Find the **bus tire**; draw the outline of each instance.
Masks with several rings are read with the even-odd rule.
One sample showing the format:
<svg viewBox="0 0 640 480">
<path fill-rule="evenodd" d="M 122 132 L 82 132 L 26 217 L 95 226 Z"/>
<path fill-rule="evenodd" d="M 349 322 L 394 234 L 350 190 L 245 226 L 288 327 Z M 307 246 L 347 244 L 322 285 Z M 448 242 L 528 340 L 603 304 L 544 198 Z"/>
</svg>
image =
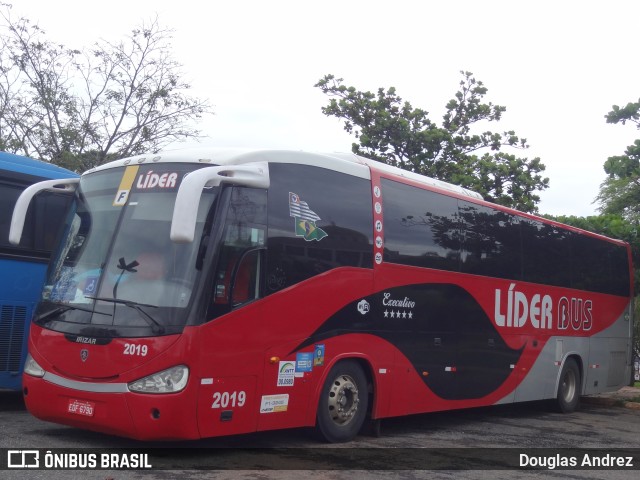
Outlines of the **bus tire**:
<svg viewBox="0 0 640 480">
<path fill-rule="evenodd" d="M 368 406 L 368 386 L 366 376 L 362 368 L 357 362 L 350 360 L 338 362 L 331 370 L 325 381 L 319 397 L 316 428 L 321 437 L 330 443 L 346 442 L 352 440 L 359 432 L 365 420 Z"/>
<path fill-rule="evenodd" d="M 580 370 L 575 359 L 569 357 L 565 362 L 561 372 L 556 400 L 558 410 L 563 413 L 570 413 L 578 409 L 580 399 L 581 379 Z"/>
</svg>

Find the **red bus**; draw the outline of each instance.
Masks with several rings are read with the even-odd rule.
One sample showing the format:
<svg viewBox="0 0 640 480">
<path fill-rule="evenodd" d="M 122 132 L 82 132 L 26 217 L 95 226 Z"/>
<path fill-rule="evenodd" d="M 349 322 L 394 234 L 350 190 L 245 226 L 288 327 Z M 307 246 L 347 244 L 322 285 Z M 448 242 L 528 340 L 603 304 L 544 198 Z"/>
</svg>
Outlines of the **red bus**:
<svg viewBox="0 0 640 480">
<path fill-rule="evenodd" d="M 66 224 L 66 235 L 52 259 L 42 297 L 32 322 L 24 379 L 24 397 L 28 410 L 39 419 L 137 439 L 190 439 L 314 425 L 329 442 L 347 441 L 357 435 L 367 417 L 372 419 L 523 401 L 554 399 L 563 412 L 576 410 L 580 396 L 617 389 L 626 384 L 632 371 L 632 271 L 629 245 L 492 204 L 473 192 L 350 154 L 315 154 L 289 151 L 207 152 L 139 156 L 106 164 L 82 174 Z M 19 238 L 19 220 L 29 200 L 24 198 L 15 209 L 12 238 Z"/>
</svg>

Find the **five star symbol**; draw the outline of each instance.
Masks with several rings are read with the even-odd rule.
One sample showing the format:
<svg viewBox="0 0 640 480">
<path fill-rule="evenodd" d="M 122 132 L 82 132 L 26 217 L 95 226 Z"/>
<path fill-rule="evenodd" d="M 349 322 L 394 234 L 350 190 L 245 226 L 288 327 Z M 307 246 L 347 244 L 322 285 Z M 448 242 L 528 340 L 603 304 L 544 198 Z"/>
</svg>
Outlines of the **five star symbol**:
<svg viewBox="0 0 640 480">
<path fill-rule="evenodd" d="M 383 312 L 384 318 L 385 318 L 412 319 L 413 317 L 413 312 L 411 311 L 407 312 L 403 310 L 404 311 L 396 310 L 398 311 L 390 310 L 392 311 L 386 310 Z"/>
</svg>

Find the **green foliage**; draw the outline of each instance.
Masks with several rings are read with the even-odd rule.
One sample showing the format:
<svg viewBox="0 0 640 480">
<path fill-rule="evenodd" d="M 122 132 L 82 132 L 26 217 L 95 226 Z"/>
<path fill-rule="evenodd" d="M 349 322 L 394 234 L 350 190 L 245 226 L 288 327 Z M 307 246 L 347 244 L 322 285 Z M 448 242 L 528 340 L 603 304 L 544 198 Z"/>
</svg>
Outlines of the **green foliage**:
<svg viewBox="0 0 640 480">
<path fill-rule="evenodd" d="M 600 203 L 600 211 L 605 214 L 618 216 L 623 219 L 627 226 L 628 236 L 619 236 L 631 243 L 634 255 L 634 259 L 636 286 L 636 292 L 640 292 L 640 271 L 638 267 L 640 263 L 640 247 L 637 234 L 640 223 L 640 139 L 636 139 L 633 144 L 627 147 L 624 154 L 609 157 L 603 167 L 608 176 L 600 187 L 600 191 L 596 200 Z M 626 125 L 628 121 L 640 130 L 640 98 L 638 102 L 631 102 L 622 108 L 615 104 L 605 118 L 608 123 Z M 636 356 L 640 356 L 640 302 L 636 298 L 635 311 L 634 336 L 634 348 Z"/>
<path fill-rule="evenodd" d="M 134 29 L 126 39 L 115 43 L 101 41 L 86 49 L 80 50 L 68 48 L 46 39 L 44 30 L 24 18 L 11 19 L 11 5 L 0 4 L 0 132 L 0 149 L 49 161 L 80 171 L 102 164 L 112 158 L 129 156 L 147 151 L 155 152 L 175 140 L 198 137 L 200 133 L 189 123 L 211 111 L 208 102 L 184 95 L 189 86 L 180 79 L 180 65 L 170 57 L 171 31 L 162 28 L 156 20 Z"/>
<path fill-rule="evenodd" d="M 477 123 L 498 122 L 507 108 L 483 101 L 488 89 L 469 72 L 461 72 L 460 89 L 448 103 L 441 125 L 434 124 L 426 110 L 415 108 L 396 94 L 395 88 L 379 88 L 376 93 L 359 91 L 354 87 L 348 87 L 333 75 L 326 75 L 314 86 L 330 97 L 328 105 L 322 108 L 323 114 L 343 119 L 346 132 L 354 135 L 359 142 L 352 145 L 352 152 L 398 167 L 469 188 L 479 192 L 489 201 L 530 212 L 536 211 L 539 197 L 535 192 L 548 188 L 548 179 L 541 176 L 545 168 L 538 157 L 531 160 L 501 151 L 504 147 L 528 149 L 527 140 L 518 137 L 513 130 L 500 133 L 490 131 L 474 132 Z"/>
<path fill-rule="evenodd" d="M 636 139 L 633 144 L 627 147 L 623 155 L 612 156 L 608 158 L 604 165 L 607 178 L 601 185 L 600 192 L 596 200 L 600 203 L 600 210 L 604 213 L 613 213 L 621 215 L 636 226 L 640 225 L 640 139 Z M 627 121 L 640 129 L 640 100 L 635 103 L 629 103 L 623 107 L 614 105 L 609 113 L 605 116 L 607 123 L 626 125 Z"/>
<path fill-rule="evenodd" d="M 617 124 L 618 123 L 625 125 L 627 121 L 634 123 L 640 128 L 640 98 L 636 103 L 631 102 L 622 108 L 617 105 L 612 106 L 612 111 L 605 115 L 607 123 Z"/>
</svg>

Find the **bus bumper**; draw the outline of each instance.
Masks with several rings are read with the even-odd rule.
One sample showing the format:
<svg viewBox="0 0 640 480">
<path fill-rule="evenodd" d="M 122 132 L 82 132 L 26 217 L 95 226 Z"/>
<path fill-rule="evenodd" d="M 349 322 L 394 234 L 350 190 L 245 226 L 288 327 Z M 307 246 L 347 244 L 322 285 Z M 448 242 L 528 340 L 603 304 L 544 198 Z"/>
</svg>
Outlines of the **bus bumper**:
<svg viewBox="0 0 640 480">
<path fill-rule="evenodd" d="M 200 438 L 194 414 L 195 404 L 188 388 L 179 393 L 159 395 L 147 395 L 128 392 L 114 393 L 94 392 L 72 389 L 49 382 L 45 379 L 24 374 L 23 379 L 23 390 L 25 403 L 28 411 L 39 419 L 83 429 L 140 440 L 162 440 L 195 439 Z"/>
</svg>

